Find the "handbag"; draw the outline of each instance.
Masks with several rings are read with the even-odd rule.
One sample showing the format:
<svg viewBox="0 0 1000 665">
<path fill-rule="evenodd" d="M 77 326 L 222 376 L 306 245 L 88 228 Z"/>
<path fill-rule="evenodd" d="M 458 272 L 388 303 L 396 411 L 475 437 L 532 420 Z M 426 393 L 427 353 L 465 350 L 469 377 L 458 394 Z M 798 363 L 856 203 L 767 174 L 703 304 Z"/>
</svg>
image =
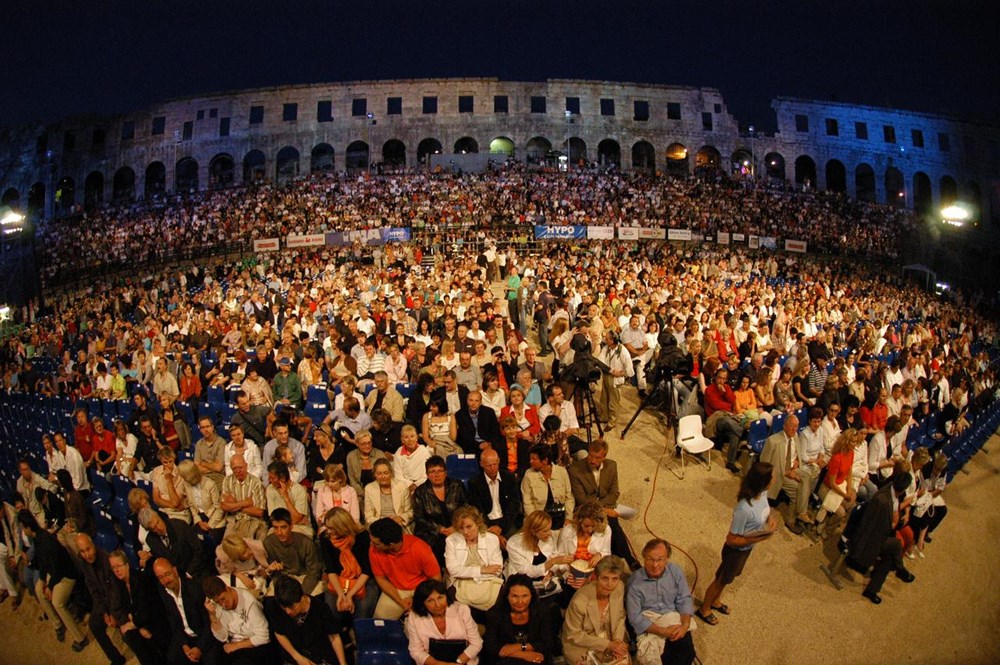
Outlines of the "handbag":
<svg viewBox="0 0 1000 665">
<path fill-rule="evenodd" d="M 608 652 L 602 651 L 590 650 L 584 660 L 582 665 L 631 665 L 632 661 L 629 655 L 620 658 L 616 658 Z"/>
<path fill-rule="evenodd" d="M 460 579 L 454 581 L 454 587 L 456 592 L 455 597 L 457 601 L 477 609 L 488 610 L 495 604 L 500 592 L 503 581 L 497 577 L 486 580 Z"/>
<path fill-rule="evenodd" d="M 458 662 L 458 658 L 465 650 L 468 646 L 468 641 L 463 639 L 444 639 L 430 638 L 428 652 L 431 657 L 437 660 L 449 663 Z"/>
</svg>

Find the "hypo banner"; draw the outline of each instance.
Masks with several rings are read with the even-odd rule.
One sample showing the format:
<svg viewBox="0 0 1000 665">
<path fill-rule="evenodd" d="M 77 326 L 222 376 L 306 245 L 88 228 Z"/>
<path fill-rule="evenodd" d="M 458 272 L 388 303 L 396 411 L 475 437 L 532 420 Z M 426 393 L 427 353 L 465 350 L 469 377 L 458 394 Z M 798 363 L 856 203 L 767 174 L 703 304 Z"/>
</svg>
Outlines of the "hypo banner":
<svg viewBox="0 0 1000 665">
<path fill-rule="evenodd" d="M 583 239 L 587 237 L 587 227 L 582 225 L 578 226 L 574 225 L 535 225 L 535 239 Z"/>
<path fill-rule="evenodd" d="M 382 241 L 386 243 L 391 242 L 405 242 L 411 240 L 411 232 L 410 228 L 383 228 L 381 231 L 381 235 Z"/>
</svg>

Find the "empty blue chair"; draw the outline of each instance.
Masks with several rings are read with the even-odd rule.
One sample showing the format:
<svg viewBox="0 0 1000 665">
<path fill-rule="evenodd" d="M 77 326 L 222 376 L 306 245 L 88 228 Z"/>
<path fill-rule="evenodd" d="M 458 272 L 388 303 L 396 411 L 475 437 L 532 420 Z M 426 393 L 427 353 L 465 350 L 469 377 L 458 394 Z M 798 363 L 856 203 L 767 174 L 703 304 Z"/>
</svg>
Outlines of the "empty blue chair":
<svg viewBox="0 0 1000 665">
<path fill-rule="evenodd" d="M 416 383 L 396 383 L 396 390 L 401 394 L 404 399 L 408 399 L 416 389 L 417 385 Z"/>
<path fill-rule="evenodd" d="M 222 404 L 226 403 L 226 400 L 224 390 L 221 386 L 209 386 L 207 392 L 207 403 L 219 406 L 215 408 L 221 408 Z"/>
<path fill-rule="evenodd" d="M 88 475 L 91 486 L 91 497 L 99 499 L 104 507 L 109 505 L 114 495 L 112 487 L 104 477 L 92 469 L 88 469 Z"/>
<path fill-rule="evenodd" d="M 329 407 L 329 397 L 326 386 L 325 384 L 314 384 L 307 387 L 306 401 L 310 403 L 318 403 Z"/>
<path fill-rule="evenodd" d="M 113 528 L 109 530 L 105 528 L 97 530 L 93 539 L 94 542 L 98 547 L 106 552 L 113 552 L 119 547 L 119 539 Z"/>
<path fill-rule="evenodd" d="M 306 404 L 304 411 L 305 415 L 311 419 L 315 427 L 319 427 L 330 411 L 326 405 L 327 404 L 312 402 Z"/>
<path fill-rule="evenodd" d="M 773 417 L 770 432 L 772 435 L 783 430 L 785 421 L 787 417 L 787 413 L 779 413 Z"/>
<path fill-rule="evenodd" d="M 446 457 L 446 466 L 448 477 L 460 480 L 466 485 L 479 471 L 479 464 L 474 454 L 453 454 Z"/>
<path fill-rule="evenodd" d="M 408 651 L 408 641 L 403 630 L 402 624 L 398 621 L 378 619 L 355 619 L 354 625 L 357 642 L 356 662 L 368 665 L 411 665 L 412 661 Z"/>
<path fill-rule="evenodd" d="M 753 453 L 759 456 L 762 451 L 766 440 L 770 433 L 770 428 L 765 419 L 759 419 L 751 423 L 748 438 L 748 444 Z"/>
</svg>

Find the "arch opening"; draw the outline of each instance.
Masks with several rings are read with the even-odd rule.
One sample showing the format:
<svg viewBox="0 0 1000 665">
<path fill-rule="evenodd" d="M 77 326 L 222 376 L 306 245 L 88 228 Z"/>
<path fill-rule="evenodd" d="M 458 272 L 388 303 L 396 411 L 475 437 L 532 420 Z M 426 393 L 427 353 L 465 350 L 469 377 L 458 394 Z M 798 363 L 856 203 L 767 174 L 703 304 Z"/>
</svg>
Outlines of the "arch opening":
<svg viewBox="0 0 1000 665">
<path fill-rule="evenodd" d="M 209 166 L 209 189 L 221 189 L 231 187 L 235 179 L 235 163 L 233 157 L 226 153 L 220 153 L 213 157 Z"/>
<path fill-rule="evenodd" d="M 346 168 L 349 170 L 367 169 L 369 165 L 369 147 L 367 143 L 363 141 L 355 141 L 348 145 L 345 153 L 346 159 Z"/>
<path fill-rule="evenodd" d="M 246 185 L 260 182 L 266 179 L 266 174 L 265 167 L 266 159 L 264 153 L 260 150 L 255 149 L 247 153 L 244 158 L 243 163 L 244 174 L 243 181 Z"/>
<path fill-rule="evenodd" d="M 333 147 L 327 143 L 321 143 L 312 148 L 310 159 L 310 173 L 318 173 L 335 170 L 335 152 Z"/>
<path fill-rule="evenodd" d="M 275 164 L 275 182 L 279 185 L 283 185 L 288 183 L 295 179 L 299 174 L 300 154 L 298 150 L 291 146 L 284 146 L 277 154 Z"/>
<path fill-rule="evenodd" d="M 672 143 L 667 147 L 665 155 L 665 170 L 668 176 L 682 178 L 686 178 L 689 174 L 689 152 L 686 146 L 680 143 Z"/>
<path fill-rule="evenodd" d="M 618 142 L 612 139 L 604 139 L 598 145 L 598 163 L 603 166 L 608 166 L 613 165 L 617 168 L 621 168 L 621 148 Z"/>
<path fill-rule="evenodd" d="M 116 204 L 128 203 L 135 199 L 135 173 L 133 169 L 127 166 L 118 169 L 113 176 L 112 191 L 112 201 Z"/>
<path fill-rule="evenodd" d="M 383 144 L 382 151 L 382 161 L 384 165 L 395 167 L 405 166 L 406 162 L 406 148 L 404 143 L 397 139 L 390 139 Z"/>
<path fill-rule="evenodd" d="M 866 163 L 861 163 L 856 167 L 855 174 L 855 198 L 860 201 L 876 202 L 876 179 L 874 171 L 872 167 Z"/>
<path fill-rule="evenodd" d="M 199 187 L 199 182 L 198 165 L 197 161 L 190 157 L 184 157 L 177 162 L 175 169 L 175 185 L 174 190 L 178 193 L 190 193 L 197 192 Z"/>
<path fill-rule="evenodd" d="M 846 169 L 843 163 L 835 159 L 830 159 L 825 166 L 826 190 L 841 193 L 846 193 L 847 188 L 846 177 Z"/>
</svg>

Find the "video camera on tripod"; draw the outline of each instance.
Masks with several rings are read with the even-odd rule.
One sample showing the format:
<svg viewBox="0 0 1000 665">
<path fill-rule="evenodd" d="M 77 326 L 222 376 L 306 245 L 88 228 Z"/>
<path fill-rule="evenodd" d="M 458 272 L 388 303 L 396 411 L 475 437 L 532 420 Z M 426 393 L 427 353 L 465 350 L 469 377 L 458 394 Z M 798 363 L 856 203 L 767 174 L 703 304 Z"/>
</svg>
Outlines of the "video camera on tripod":
<svg viewBox="0 0 1000 665">
<path fill-rule="evenodd" d="M 593 356 L 590 341 L 584 334 L 578 333 L 571 339 L 570 346 L 574 353 L 574 362 L 562 370 L 559 377 L 561 381 L 572 382 L 585 390 L 590 391 L 590 384 L 600 381 L 603 372 L 610 372 L 610 367 Z"/>
</svg>

